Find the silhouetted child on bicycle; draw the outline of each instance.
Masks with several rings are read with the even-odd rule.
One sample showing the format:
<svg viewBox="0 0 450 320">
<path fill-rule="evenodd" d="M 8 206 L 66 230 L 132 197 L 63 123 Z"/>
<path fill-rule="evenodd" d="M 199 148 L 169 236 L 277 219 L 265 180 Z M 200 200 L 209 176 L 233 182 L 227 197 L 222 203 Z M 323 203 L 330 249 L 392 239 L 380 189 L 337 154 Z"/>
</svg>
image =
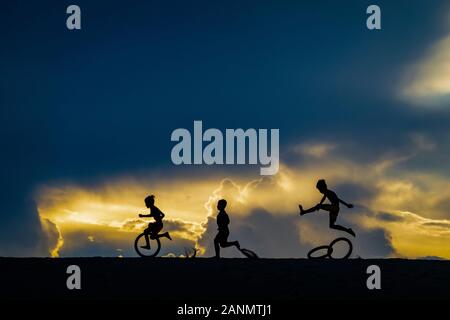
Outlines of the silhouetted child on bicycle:
<svg viewBox="0 0 450 320">
<path fill-rule="evenodd" d="M 220 258 L 220 247 L 224 248 L 234 246 L 240 251 L 240 245 L 238 241 L 228 242 L 229 230 L 228 226 L 230 222 L 229 217 L 225 210 L 227 203 L 226 199 L 222 199 L 218 201 L 217 209 L 219 210 L 217 217 L 218 232 L 219 231 L 214 240 L 214 244 L 216 256 L 216 258 Z"/>
<path fill-rule="evenodd" d="M 150 209 L 150 214 L 147 215 L 143 214 L 139 214 L 139 217 L 143 218 L 144 217 L 153 217 L 155 221 L 148 224 L 148 228 L 144 230 L 146 245 L 140 248 L 146 249 L 150 249 L 150 245 L 149 238 L 154 239 L 158 238 L 165 237 L 171 240 L 170 233 L 166 232 L 162 234 L 158 234 L 163 228 L 163 224 L 162 220 L 165 216 L 163 212 L 162 212 L 154 205 L 155 201 L 154 198 L 156 197 L 153 195 L 151 195 L 147 197 L 146 196 L 145 201 L 146 207 Z"/>
<path fill-rule="evenodd" d="M 320 210 L 321 209 L 329 212 L 329 227 L 333 229 L 344 231 L 350 234 L 350 235 L 355 236 L 355 232 L 350 228 L 346 228 L 342 226 L 335 224 L 340 210 L 339 203 L 343 204 L 349 208 L 353 208 L 353 204 L 349 204 L 338 198 L 338 197 L 334 191 L 328 189 L 325 180 L 322 179 L 317 182 L 316 187 L 323 195 L 323 197 L 318 205 L 306 210 L 303 209 L 302 205 L 299 205 L 300 213 L 301 216 L 305 214 Z M 322 204 L 327 198 L 330 202 L 330 204 Z"/>
</svg>

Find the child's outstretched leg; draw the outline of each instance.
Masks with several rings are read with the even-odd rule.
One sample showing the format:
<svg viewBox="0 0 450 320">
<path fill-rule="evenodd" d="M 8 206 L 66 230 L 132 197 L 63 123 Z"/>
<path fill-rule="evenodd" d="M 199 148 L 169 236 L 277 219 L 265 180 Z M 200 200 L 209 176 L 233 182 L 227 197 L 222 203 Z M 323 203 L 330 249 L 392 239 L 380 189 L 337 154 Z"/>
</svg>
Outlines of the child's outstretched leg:
<svg viewBox="0 0 450 320">
<path fill-rule="evenodd" d="M 146 245 L 145 246 L 141 246 L 141 248 L 145 249 L 150 250 L 151 246 L 150 248 L 149 233 L 149 232 L 148 228 L 144 230 L 144 235 L 146 243 Z"/>
<path fill-rule="evenodd" d="M 165 237 L 169 239 L 169 240 L 173 240 L 172 239 L 169 233 L 169 232 L 164 232 L 166 233 L 160 234 L 157 236 L 158 238 Z"/>
<path fill-rule="evenodd" d="M 305 210 L 303 209 L 302 205 L 299 205 L 300 213 L 300 215 L 303 215 L 309 213 L 314 212 L 318 210 L 318 206 L 315 206 L 309 209 Z"/>
<path fill-rule="evenodd" d="M 219 242 L 215 237 L 214 242 L 215 252 L 215 256 L 216 258 L 220 258 L 220 247 Z"/>
<path fill-rule="evenodd" d="M 222 248 L 231 247 L 229 246 L 234 246 L 238 249 L 240 250 L 240 245 L 238 241 L 235 241 L 231 242 L 224 242 L 220 243 L 220 245 Z"/>
<path fill-rule="evenodd" d="M 355 237 L 355 233 L 351 228 L 347 228 L 340 225 L 335 224 L 335 223 L 337 219 L 337 214 L 334 214 L 330 212 L 330 216 L 329 227 L 332 229 L 343 231 L 348 233 L 354 237 Z"/>
</svg>

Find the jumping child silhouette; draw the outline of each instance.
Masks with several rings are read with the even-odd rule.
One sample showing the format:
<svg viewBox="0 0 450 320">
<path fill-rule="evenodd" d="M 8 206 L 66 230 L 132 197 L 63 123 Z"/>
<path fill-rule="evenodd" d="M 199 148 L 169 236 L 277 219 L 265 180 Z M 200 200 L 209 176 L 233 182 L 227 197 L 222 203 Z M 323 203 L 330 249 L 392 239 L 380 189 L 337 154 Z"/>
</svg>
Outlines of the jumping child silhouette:
<svg viewBox="0 0 450 320">
<path fill-rule="evenodd" d="M 162 234 L 158 234 L 163 228 L 163 224 L 162 220 L 165 216 L 163 212 L 162 212 L 154 205 L 155 201 L 154 199 L 155 197 L 154 195 L 150 195 L 145 198 L 146 207 L 150 209 L 150 214 L 147 215 L 143 214 L 139 214 L 139 217 L 143 218 L 144 217 L 153 217 L 156 222 L 148 223 L 148 228 L 144 230 L 146 245 L 140 248 L 146 249 L 150 249 L 150 245 L 149 238 L 154 239 L 162 237 L 165 237 L 171 240 L 170 233 L 166 232 Z"/>
<path fill-rule="evenodd" d="M 303 209 L 302 205 L 299 205 L 300 213 L 301 216 L 305 214 L 320 210 L 321 209 L 329 212 L 329 227 L 333 229 L 344 231 L 348 233 L 353 236 L 355 236 L 355 232 L 350 228 L 346 228 L 342 226 L 335 224 L 340 209 L 339 204 L 340 202 L 349 208 L 353 208 L 353 204 L 349 204 L 338 198 L 338 197 L 334 191 L 328 189 L 325 180 L 322 179 L 317 182 L 316 187 L 323 195 L 323 197 L 318 205 L 306 210 Z M 330 204 L 322 204 L 327 198 L 330 202 Z"/>
<path fill-rule="evenodd" d="M 237 249 L 240 250 L 240 245 L 238 241 L 228 242 L 229 230 L 228 226 L 230 222 L 229 217 L 225 210 L 227 203 L 226 199 L 222 199 L 218 201 L 217 209 L 219 210 L 217 217 L 218 232 L 219 231 L 214 240 L 214 244 L 215 248 L 216 258 L 220 258 L 220 247 L 224 248 L 232 246 L 236 246 Z"/>
</svg>

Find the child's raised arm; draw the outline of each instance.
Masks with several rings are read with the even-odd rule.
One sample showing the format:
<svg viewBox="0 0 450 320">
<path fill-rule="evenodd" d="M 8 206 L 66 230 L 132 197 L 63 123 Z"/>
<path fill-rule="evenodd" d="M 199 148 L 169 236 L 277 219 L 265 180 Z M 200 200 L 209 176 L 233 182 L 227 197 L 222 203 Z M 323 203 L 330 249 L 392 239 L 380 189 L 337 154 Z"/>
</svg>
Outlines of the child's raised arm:
<svg viewBox="0 0 450 320">
<path fill-rule="evenodd" d="M 151 214 L 146 214 L 148 215 L 144 214 L 139 214 L 139 217 L 143 218 L 146 217 L 151 217 Z"/>
<path fill-rule="evenodd" d="M 339 200 L 338 198 L 339 202 L 343 204 L 349 208 L 353 208 L 353 204 L 349 204 L 344 201 L 343 200 L 339 198 Z"/>
<path fill-rule="evenodd" d="M 323 203 L 326 199 L 326 195 L 324 195 L 319 203 L 319 205 L 323 204 Z"/>
</svg>

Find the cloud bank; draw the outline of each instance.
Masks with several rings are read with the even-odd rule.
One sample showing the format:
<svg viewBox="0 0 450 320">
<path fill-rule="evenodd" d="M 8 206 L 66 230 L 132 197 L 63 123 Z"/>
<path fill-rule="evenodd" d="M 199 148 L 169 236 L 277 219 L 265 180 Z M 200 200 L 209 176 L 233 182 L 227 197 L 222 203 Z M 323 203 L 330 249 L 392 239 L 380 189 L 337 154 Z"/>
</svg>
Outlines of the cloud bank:
<svg viewBox="0 0 450 320">
<path fill-rule="evenodd" d="M 260 257 L 277 258 L 304 257 L 311 248 L 328 243 L 333 239 L 344 234 L 328 228 L 328 216 L 324 211 L 300 217 L 298 213 L 298 203 L 308 207 L 316 204 L 322 197 L 315 188 L 316 179 L 325 178 L 332 189 L 345 200 L 355 204 L 355 209 L 342 208 L 337 223 L 354 228 L 358 235 L 354 242 L 354 257 L 372 258 L 379 257 L 403 257 L 414 258 L 428 256 L 450 258 L 450 222 L 446 203 L 450 203 L 450 190 L 446 178 L 429 173 L 409 171 L 400 165 L 431 149 L 416 141 L 405 154 L 383 155 L 371 162 L 361 164 L 339 153 L 339 146 L 322 143 L 318 145 L 294 146 L 292 150 L 301 150 L 298 164 L 281 165 L 279 173 L 275 177 L 255 178 L 246 175 L 223 176 L 218 175 L 144 180 L 117 178 L 104 181 L 96 186 L 60 185 L 42 187 L 37 196 L 40 219 L 49 240 L 49 253 L 53 256 L 105 255 L 110 256 L 135 256 L 132 246 L 134 239 L 149 222 L 136 216 L 145 210 L 143 200 L 148 193 L 156 194 L 156 205 L 166 213 L 165 230 L 170 231 L 175 241 L 163 241 L 162 255 L 181 256 L 187 248 L 197 247 L 200 256 L 210 256 L 214 254 L 213 239 L 217 231 L 215 218 L 217 201 L 224 197 L 228 202 L 227 211 L 231 217 L 230 240 L 239 240 L 242 246 L 256 252 Z M 222 250 L 225 257 L 242 257 L 233 247 Z"/>
</svg>

